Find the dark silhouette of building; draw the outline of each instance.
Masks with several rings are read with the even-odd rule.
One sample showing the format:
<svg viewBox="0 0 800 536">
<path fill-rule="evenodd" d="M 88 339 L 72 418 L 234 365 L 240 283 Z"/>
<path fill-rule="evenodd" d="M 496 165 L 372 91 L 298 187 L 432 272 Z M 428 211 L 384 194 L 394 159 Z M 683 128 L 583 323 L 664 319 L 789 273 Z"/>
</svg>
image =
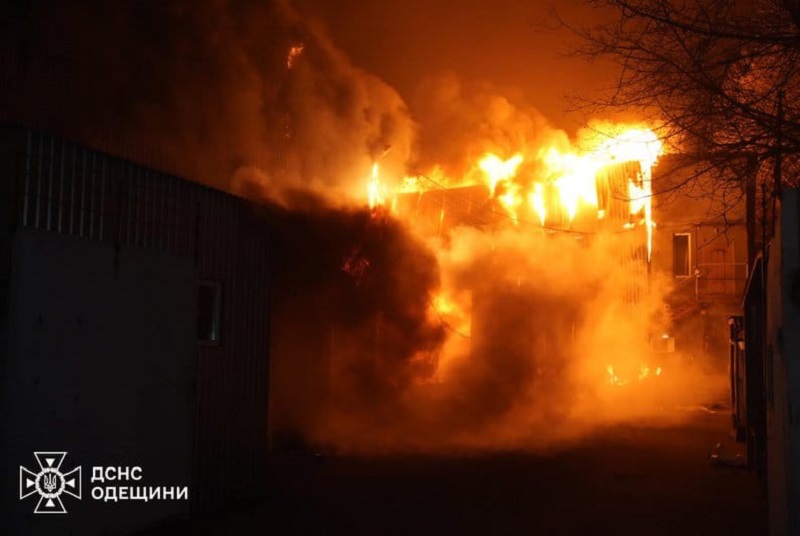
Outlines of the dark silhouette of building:
<svg viewBox="0 0 800 536">
<path fill-rule="evenodd" d="M 0 387 L 0 457 L 2 461 L 2 525 L 7 533 L 128 533 L 176 516 L 207 510 L 248 497 L 264 488 L 268 432 L 269 298 L 269 238 L 257 205 L 224 193 L 25 128 L 5 126 L 0 129 Z M 33 451 L 65 451 L 71 464 L 83 466 L 83 497 L 68 504 L 69 513 L 57 521 L 32 513 L 35 502 L 19 501 L 15 467 L 34 463 Z M 114 482 L 118 486 L 188 486 L 188 500 L 103 502 L 92 498 L 91 468 L 95 466 L 142 467 L 142 481 Z"/>
</svg>

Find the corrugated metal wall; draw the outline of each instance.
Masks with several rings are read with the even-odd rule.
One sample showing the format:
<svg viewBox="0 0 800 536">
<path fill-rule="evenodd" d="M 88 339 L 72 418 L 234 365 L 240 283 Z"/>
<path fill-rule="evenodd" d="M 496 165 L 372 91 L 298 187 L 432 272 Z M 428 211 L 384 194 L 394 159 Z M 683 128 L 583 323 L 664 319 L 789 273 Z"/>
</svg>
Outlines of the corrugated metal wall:
<svg viewBox="0 0 800 536">
<path fill-rule="evenodd" d="M 217 280 L 222 287 L 221 342 L 216 345 L 198 345 L 192 495 L 194 509 L 203 510 L 249 495 L 263 487 L 265 480 L 268 421 L 269 296 L 268 291 L 269 241 L 267 229 L 258 206 L 236 197 L 50 136 L 14 127 L 17 132 L 17 219 L 20 226 L 115 244 L 119 247 L 134 247 L 166 252 L 195 259 L 197 280 Z"/>
<path fill-rule="evenodd" d="M 21 180 L 17 190 L 20 198 L 19 224 L 26 227 L 96 240 L 189 256 L 195 253 L 198 194 L 207 188 L 100 153 L 79 145 L 28 130 L 21 130 L 22 150 L 20 156 Z"/>
<path fill-rule="evenodd" d="M 198 206 L 203 208 L 199 216 L 197 269 L 199 278 L 218 280 L 222 286 L 221 340 L 218 346 L 198 346 L 197 409 L 197 424 L 194 456 L 197 463 L 194 486 L 203 496 L 195 495 L 197 508 L 204 508 L 244 498 L 262 486 L 265 478 L 268 431 L 267 427 L 269 322 L 268 267 L 269 244 L 263 228 L 247 213 L 256 210 L 237 199 L 207 190 L 200 193 Z"/>
</svg>

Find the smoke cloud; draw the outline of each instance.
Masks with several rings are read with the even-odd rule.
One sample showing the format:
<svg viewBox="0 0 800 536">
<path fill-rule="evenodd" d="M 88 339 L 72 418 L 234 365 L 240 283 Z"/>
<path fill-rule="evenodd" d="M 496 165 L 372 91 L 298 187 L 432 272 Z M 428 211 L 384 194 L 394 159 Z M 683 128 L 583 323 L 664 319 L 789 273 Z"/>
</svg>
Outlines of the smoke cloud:
<svg viewBox="0 0 800 536">
<path fill-rule="evenodd" d="M 133 2 L 31 3 L 3 22 L 3 42 L 7 54 L 1 57 L 0 118 L 51 131 L 107 151 L 192 178 L 222 189 L 238 191 L 242 179 L 259 180 L 276 194 L 286 186 L 311 188 L 337 199 L 353 190 L 350 186 L 366 174 L 374 159 L 389 150 L 400 167 L 410 156 L 414 125 L 399 94 L 379 79 L 357 68 L 329 41 L 322 28 L 303 19 L 286 1 L 190 2 L 183 0 Z M 303 46 L 290 69 L 287 63 L 290 48 Z"/>
<path fill-rule="evenodd" d="M 602 426 L 622 423 L 673 424 L 688 415 L 674 408 L 702 403 L 713 386 L 698 377 L 680 355 L 655 352 L 651 339 L 660 337 L 664 320 L 661 299 L 666 283 L 653 276 L 631 280 L 636 262 L 629 257 L 629 239 L 612 236 L 581 237 L 510 228 L 490 234 L 468 226 L 454 229 L 446 244 L 436 240 L 430 248 L 437 253 L 442 285 L 429 287 L 462 298 L 452 314 L 427 311 L 428 324 L 445 328 L 446 342 L 433 348 L 420 346 L 391 373 L 395 383 L 368 381 L 378 392 L 355 389 L 347 365 L 362 354 L 392 362 L 373 347 L 337 346 L 331 355 L 333 389 L 324 421 L 310 432 L 314 441 L 353 452 L 497 449 L 547 449 L 583 438 Z M 380 331 L 356 334 L 356 340 L 380 341 Z M 632 286 L 642 287 L 635 303 L 626 299 Z M 387 393 L 391 393 L 391 410 L 377 402 Z M 346 406 L 339 405 L 344 398 L 351 402 Z"/>
<path fill-rule="evenodd" d="M 388 183 L 400 184 L 405 176 L 435 169 L 455 183 L 473 180 L 478 158 L 488 150 L 507 158 L 517 152 L 530 156 L 527 173 L 536 172 L 536 157 L 545 147 L 570 148 L 569 136 L 549 126 L 540 113 L 516 96 L 501 95 L 488 84 L 464 84 L 452 73 L 424 80 L 414 101 L 416 122 L 402 98 L 387 83 L 355 66 L 331 41 L 322 26 L 305 19 L 287 2 L 169 0 L 165 2 L 31 3 L 4 22 L 0 118 L 44 129 L 262 202 L 273 241 L 271 386 L 271 424 L 278 443 L 311 444 L 358 452 L 479 448 L 541 448 L 580 437 L 602 424 L 663 417 L 663 408 L 683 403 L 692 377 L 678 356 L 653 355 L 653 342 L 666 327 L 661 303 L 666 285 L 657 277 L 632 270 L 641 259 L 622 234 L 552 233 L 489 211 L 493 225 L 456 226 L 432 238 L 414 225 L 414 214 L 400 220 L 385 210 L 369 211 L 364 205 L 367 177 L 376 161 Z"/>
<path fill-rule="evenodd" d="M 519 98 L 501 94 L 488 83 L 464 84 L 454 72 L 427 78 L 421 84 L 415 98 L 413 108 L 420 118 L 419 156 L 416 169 L 426 170 L 438 165 L 442 166 L 446 174 L 452 177 L 461 177 L 468 173 L 471 167 L 488 150 L 506 158 L 518 152 L 525 154 L 534 153 L 547 145 L 562 149 L 570 146 L 567 134 L 550 126 L 542 114 Z"/>
</svg>

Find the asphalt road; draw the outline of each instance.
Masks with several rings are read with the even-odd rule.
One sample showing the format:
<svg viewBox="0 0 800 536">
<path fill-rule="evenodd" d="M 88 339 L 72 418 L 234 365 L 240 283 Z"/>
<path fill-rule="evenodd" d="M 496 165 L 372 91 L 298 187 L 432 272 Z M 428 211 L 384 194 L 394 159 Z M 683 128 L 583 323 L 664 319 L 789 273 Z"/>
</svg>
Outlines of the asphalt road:
<svg viewBox="0 0 800 536">
<path fill-rule="evenodd" d="M 374 458 L 318 457 L 295 455 L 272 456 L 270 496 L 257 505 L 231 514 L 193 520 L 189 523 L 146 533 L 150 536 L 159 534 L 372 535 L 517 534 L 542 535 L 737 535 L 767 534 L 766 502 L 762 484 L 755 475 L 743 468 L 711 465 L 709 457 L 717 442 L 722 442 L 728 459 L 743 449 L 730 438 L 728 412 L 711 413 L 697 408 L 684 425 L 668 427 L 618 426 L 602 430 L 585 442 L 552 454 L 504 453 L 452 457 L 432 456 L 395 456 Z"/>
</svg>

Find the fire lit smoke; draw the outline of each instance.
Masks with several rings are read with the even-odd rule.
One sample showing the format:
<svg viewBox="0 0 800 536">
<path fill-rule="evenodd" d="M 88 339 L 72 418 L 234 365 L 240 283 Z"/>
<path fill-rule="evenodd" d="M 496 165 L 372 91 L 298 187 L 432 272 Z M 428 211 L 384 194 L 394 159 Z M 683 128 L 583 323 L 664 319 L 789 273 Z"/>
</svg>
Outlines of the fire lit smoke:
<svg viewBox="0 0 800 536">
<path fill-rule="evenodd" d="M 488 84 L 462 83 L 454 73 L 426 79 L 409 107 L 391 86 L 354 65 L 330 40 L 321 26 L 306 20 L 287 2 L 218 2 L 195 5 L 173 0 L 168 2 L 94 3 L 63 11 L 32 7 L 22 31 L 10 29 L 18 72 L 13 84 L 3 84 L 0 117 L 57 132 L 104 150 L 181 174 L 262 202 L 273 239 L 270 425 L 277 439 L 359 452 L 469 448 L 537 448 L 583 436 L 599 425 L 665 417 L 665 409 L 688 403 L 686 392 L 707 389 L 676 356 L 654 351 L 669 326 L 661 303 L 668 284 L 647 269 L 652 250 L 651 170 L 661 152 L 657 137 L 642 125 L 593 124 L 573 142 L 522 99 L 501 95 Z"/>
<path fill-rule="evenodd" d="M 308 442 L 354 451 L 540 448 L 579 438 L 601 425 L 631 421 L 668 422 L 682 416 L 674 408 L 701 400 L 710 391 L 677 356 L 658 351 L 660 341 L 670 325 L 662 301 L 669 284 L 661 275 L 648 271 L 652 250 L 651 171 L 662 151 L 658 138 L 643 125 L 595 124 L 573 144 L 564 141 L 564 134 L 542 127 L 522 149 L 504 151 L 490 138 L 469 137 L 471 149 L 453 150 L 462 159 L 474 154 L 474 163 L 431 164 L 431 170 L 402 178 L 383 171 L 377 160 L 360 178 L 361 203 L 372 214 L 364 225 L 364 237 L 345 248 L 334 308 L 335 316 L 328 339 L 326 393 L 302 430 Z M 525 139 L 525 127 L 535 123 L 524 119 L 521 129 L 512 122 L 504 126 Z M 461 176 L 446 175 L 445 169 L 461 170 Z M 698 388 L 698 399 L 685 396 Z"/>
<path fill-rule="evenodd" d="M 20 123 L 80 141 L 93 147 L 234 192 L 255 180 L 277 200 L 287 187 L 314 190 L 337 202 L 348 198 L 363 170 L 390 146 L 393 160 L 384 164 L 387 170 L 402 166 L 410 156 L 415 127 L 406 106 L 396 91 L 377 77 L 358 68 L 332 44 L 321 27 L 303 18 L 288 1 L 251 2 L 246 0 L 195 3 L 183 0 L 110 2 L 91 0 L 79 3 L 35 2 L 14 7 L 14 16 L 0 20 L 0 76 L 8 77 L 0 80 L 0 120 Z"/>
<path fill-rule="evenodd" d="M 406 105 L 397 92 L 379 78 L 356 67 L 329 40 L 322 29 L 305 21 L 287 5 L 284 9 L 287 20 L 296 27 L 301 28 L 307 37 L 302 44 L 288 47 L 287 67 L 280 96 L 280 106 L 285 111 L 284 122 L 288 151 L 285 159 L 277 169 L 274 183 L 283 188 L 288 184 L 314 190 L 334 203 L 351 200 L 356 193 L 361 197 L 361 170 L 370 170 L 378 158 L 391 152 L 392 158 L 383 160 L 383 167 L 392 174 L 400 174 L 411 155 L 415 128 Z"/>
<path fill-rule="evenodd" d="M 522 151 L 505 160 L 487 152 L 455 180 L 438 172 L 434 186 L 418 188 L 429 175 L 404 180 L 399 193 L 390 194 L 375 165 L 363 186 L 374 217 L 401 221 L 410 232 L 418 233 L 436 255 L 440 278 L 428 288 L 427 323 L 445 328 L 443 342 L 432 349 L 407 350 L 404 369 L 380 392 L 360 393 L 349 380 L 348 365 L 361 351 L 371 360 L 384 360 L 382 306 L 369 321 L 371 347 L 336 344 L 332 354 L 332 389 L 324 423 L 311 434 L 314 440 L 347 449 L 536 448 L 578 438 L 600 425 L 644 419 L 664 419 L 667 410 L 687 401 L 682 395 L 690 376 L 679 359 L 657 352 L 657 342 L 669 325 L 661 304 L 668 282 L 647 270 L 651 251 L 650 172 L 661 150 L 653 133 L 639 126 L 588 132 L 578 145 L 561 150 L 548 143 L 527 150 L 541 160 L 526 170 Z M 540 194 L 539 201 L 522 210 L 527 192 Z M 377 409 L 386 394 L 393 400 L 388 414 Z M 445 212 L 457 214 L 455 227 L 443 225 Z M 436 199 L 435 206 L 426 205 L 427 198 Z M 560 220 L 546 213 L 561 213 Z"/>
</svg>

